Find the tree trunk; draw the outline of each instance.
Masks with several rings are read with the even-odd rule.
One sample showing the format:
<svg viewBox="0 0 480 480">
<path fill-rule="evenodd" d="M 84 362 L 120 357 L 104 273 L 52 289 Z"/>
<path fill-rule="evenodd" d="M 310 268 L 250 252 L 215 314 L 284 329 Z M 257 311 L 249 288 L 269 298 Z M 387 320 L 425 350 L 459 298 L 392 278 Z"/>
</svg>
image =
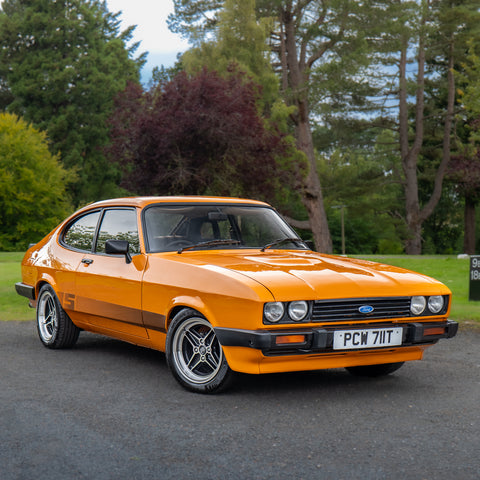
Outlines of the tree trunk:
<svg viewBox="0 0 480 480">
<path fill-rule="evenodd" d="M 475 225 L 476 221 L 475 217 L 476 209 L 476 203 L 467 194 L 465 197 L 464 222 L 465 231 L 464 234 L 464 253 L 471 255 L 475 255 Z"/>
<path fill-rule="evenodd" d="M 332 243 L 326 213 L 324 207 L 322 190 L 320 181 L 316 166 L 316 159 L 313 144 L 313 140 L 308 119 L 301 115 L 296 128 L 297 134 L 297 147 L 306 154 L 308 161 L 308 173 L 304 180 L 302 187 L 302 201 L 308 213 L 310 225 L 312 231 L 315 244 L 317 250 L 323 252 L 328 253 L 332 253 Z"/>
<path fill-rule="evenodd" d="M 406 220 L 409 237 L 406 242 L 405 248 L 407 254 L 422 254 L 422 224 L 431 216 L 441 197 L 444 177 L 450 157 L 451 139 L 451 133 L 454 114 L 455 96 L 455 80 L 453 71 L 454 63 L 454 36 L 450 38 L 448 57 L 447 87 L 448 91 L 447 106 L 444 124 L 443 144 L 441 161 L 435 175 L 433 191 L 427 203 L 421 208 L 419 200 L 417 168 L 418 160 L 423 143 L 424 131 L 424 116 L 425 102 L 424 98 L 425 82 L 425 33 L 420 33 L 418 48 L 418 62 L 416 96 L 415 117 L 415 136 L 410 148 L 408 136 L 408 115 L 406 69 L 408 46 L 408 38 L 404 42 L 400 62 L 399 114 L 400 122 L 400 148 L 405 179 L 404 192 L 405 190 Z M 425 15 L 421 22 L 421 26 L 425 26 Z"/>
<path fill-rule="evenodd" d="M 332 253 L 332 243 L 325 210 L 321 185 L 317 169 L 315 153 L 309 120 L 308 87 L 308 76 L 305 59 L 297 54 L 296 23 L 291 4 L 281 11 L 281 17 L 284 30 L 281 39 L 286 43 L 281 49 L 285 56 L 287 72 L 283 72 L 284 78 L 288 79 L 288 86 L 291 93 L 290 104 L 297 106 L 297 112 L 294 118 L 297 148 L 304 153 L 308 161 L 308 172 L 306 177 L 302 179 L 301 190 L 302 202 L 307 210 L 315 244 L 317 250 L 327 253 Z M 301 48 L 303 56 L 305 54 Z"/>
<path fill-rule="evenodd" d="M 442 192 L 443 182 L 451 155 L 451 141 L 452 127 L 454 115 L 455 103 L 455 86 L 454 63 L 454 39 L 450 38 L 449 51 L 447 79 L 447 106 L 444 123 L 442 155 L 441 161 L 436 173 L 434 181 L 434 188 L 429 200 L 421 211 L 420 218 L 423 223 L 433 212 L 437 205 L 441 197 Z"/>
<path fill-rule="evenodd" d="M 418 185 L 417 168 L 418 158 L 423 141 L 424 99 L 424 83 L 425 51 L 422 38 L 419 43 L 415 121 L 415 136 L 411 148 L 409 142 L 408 107 L 408 98 L 406 72 L 408 45 L 408 38 L 405 37 L 400 59 L 399 80 L 399 134 L 402 163 L 405 179 L 404 187 L 405 197 L 406 223 L 409 237 L 406 242 L 405 249 L 407 254 L 421 254 L 422 245 L 421 240 L 422 223 L 420 219 L 420 206 L 418 192 Z"/>
</svg>

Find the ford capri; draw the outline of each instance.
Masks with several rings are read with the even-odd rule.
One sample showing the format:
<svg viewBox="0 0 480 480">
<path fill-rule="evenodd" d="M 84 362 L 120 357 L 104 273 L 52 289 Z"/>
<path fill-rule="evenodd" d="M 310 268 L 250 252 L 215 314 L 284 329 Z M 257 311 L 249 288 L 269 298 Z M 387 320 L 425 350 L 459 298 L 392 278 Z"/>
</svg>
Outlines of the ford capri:
<svg viewBox="0 0 480 480">
<path fill-rule="evenodd" d="M 459 324 L 448 319 L 451 303 L 451 292 L 445 285 L 429 277 L 403 269 L 369 261 L 317 253 L 307 245 L 270 205 L 259 201 L 216 197 L 137 197 L 101 201 L 82 208 L 27 251 L 22 262 L 22 281 L 16 284 L 17 293 L 28 298 L 31 306 L 36 308 L 36 322 L 39 338 L 45 347 L 53 349 L 73 347 L 82 329 L 164 352 L 172 374 L 182 386 L 194 392 L 207 393 L 220 391 L 229 384 L 235 372 L 254 374 L 344 368 L 354 375 L 377 376 L 393 373 L 406 361 L 422 359 L 425 349 L 443 338 L 451 338 L 456 334 Z"/>
</svg>

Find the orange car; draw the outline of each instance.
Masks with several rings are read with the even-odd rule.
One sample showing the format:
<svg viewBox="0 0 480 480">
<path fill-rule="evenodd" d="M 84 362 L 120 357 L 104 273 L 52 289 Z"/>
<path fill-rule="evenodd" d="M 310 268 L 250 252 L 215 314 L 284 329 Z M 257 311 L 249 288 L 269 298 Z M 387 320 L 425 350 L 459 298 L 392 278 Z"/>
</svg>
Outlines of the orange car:
<svg viewBox="0 0 480 480">
<path fill-rule="evenodd" d="M 398 369 L 405 361 L 421 359 L 425 349 L 442 338 L 451 338 L 457 333 L 458 323 L 448 320 L 452 294 L 446 286 L 426 276 L 383 264 L 316 253 L 306 245 L 272 207 L 262 202 L 241 199 L 210 197 L 151 197 L 108 200 L 92 204 L 78 211 L 27 252 L 22 263 L 22 282 L 15 285 L 17 292 L 28 298 L 37 311 L 37 326 L 40 339 L 47 348 L 73 347 L 81 330 L 87 330 L 165 352 L 168 365 L 180 385 L 197 392 L 213 392 L 225 387 L 235 371 L 254 374 L 345 367 L 353 374 L 374 376 L 388 374 Z"/>
</svg>

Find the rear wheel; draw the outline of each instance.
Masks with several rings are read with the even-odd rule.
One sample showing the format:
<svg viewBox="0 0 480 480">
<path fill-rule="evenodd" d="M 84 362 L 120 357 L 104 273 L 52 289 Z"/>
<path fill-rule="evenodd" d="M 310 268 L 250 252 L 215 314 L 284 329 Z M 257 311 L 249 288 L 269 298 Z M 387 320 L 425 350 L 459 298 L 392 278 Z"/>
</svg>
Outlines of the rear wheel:
<svg viewBox="0 0 480 480">
<path fill-rule="evenodd" d="M 78 338 L 80 330 L 71 320 L 61 306 L 53 288 L 49 285 L 44 285 L 40 291 L 38 299 L 36 316 L 37 318 L 37 328 L 40 339 L 44 346 L 53 349 L 67 348 L 73 346 L 76 342 Z"/>
<path fill-rule="evenodd" d="M 357 366 L 351 367 L 347 367 L 346 370 L 353 375 L 358 376 L 376 377 L 383 376 L 387 375 L 394 372 L 400 368 L 405 362 L 399 362 L 397 363 L 393 363 L 373 365 Z"/>
<path fill-rule="evenodd" d="M 166 345 L 166 357 L 169 367 L 177 381 L 186 388 L 197 393 L 210 393 L 217 392 L 225 388 L 231 379 L 232 373 L 226 360 L 221 346 L 210 323 L 199 313 L 191 309 L 184 309 L 177 314 L 173 320 L 167 334 Z"/>
</svg>

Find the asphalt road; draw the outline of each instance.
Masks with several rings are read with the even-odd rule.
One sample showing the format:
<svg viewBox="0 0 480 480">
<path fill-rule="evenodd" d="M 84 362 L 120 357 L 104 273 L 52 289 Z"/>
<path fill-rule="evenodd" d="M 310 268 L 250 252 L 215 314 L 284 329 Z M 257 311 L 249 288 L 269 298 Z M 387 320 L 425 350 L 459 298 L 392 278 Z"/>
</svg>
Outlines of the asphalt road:
<svg viewBox="0 0 480 480">
<path fill-rule="evenodd" d="M 480 330 L 462 330 L 455 339 L 441 341 L 427 352 L 422 362 L 410 362 L 393 375 L 379 379 L 356 378 L 341 370 L 262 376 L 241 376 L 228 392 L 213 397 L 189 393 L 176 384 L 167 369 L 163 354 L 83 332 L 73 350 L 51 351 L 40 345 L 33 322 L 0 322 L 0 479 L 96 479 L 276 479 L 382 479 L 455 480 L 480 479 Z"/>
</svg>

